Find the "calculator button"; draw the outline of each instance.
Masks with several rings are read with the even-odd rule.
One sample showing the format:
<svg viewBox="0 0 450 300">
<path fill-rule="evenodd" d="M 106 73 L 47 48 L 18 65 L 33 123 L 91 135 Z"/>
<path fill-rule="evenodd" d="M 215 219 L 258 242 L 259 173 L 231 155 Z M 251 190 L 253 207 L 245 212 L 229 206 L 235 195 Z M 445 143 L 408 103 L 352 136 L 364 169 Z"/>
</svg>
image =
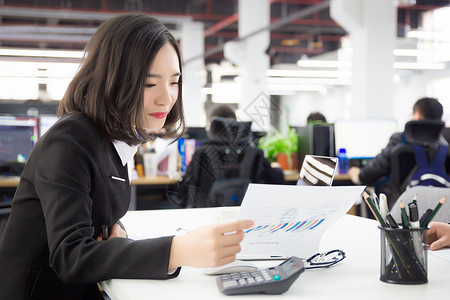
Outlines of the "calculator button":
<svg viewBox="0 0 450 300">
<path fill-rule="evenodd" d="M 235 280 L 231 280 L 233 281 L 229 281 L 223 282 L 223 286 L 224 288 L 228 288 L 238 286 L 238 282 Z"/>
<path fill-rule="evenodd" d="M 254 278 L 256 279 L 255 280 L 258 282 L 263 282 L 266 281 L 262 278 L 264 277 L 258 276 Z"/>
<path fill-rule="evenodd" d="M 241 278 L 247 278 L 251 277 L 250 273 L 246 272 L 244 272 L 240 274 L 241 276 Z"/>
<path fill-rule="evenodd" d="M 228 274 L 226 275 L 224 275 L 220 276 L 221 280 L 227 280 L 231 278 Z"/>
<path fill-rule="evenodd" d="M 238 280 L 239 284 L 242 285 L 246 285 L 247 284 L 247 280 L 243 278 L 242 278 Z"/>
<path fill-rule="evenodd" d="M 280 275 L 274 275 L 273 278 L 273 280 L 278 281 L 282 278 L 281 277 Z"/>
<path fill-rule="evenodd" d="M 240 279 L 241 277 L 239 273 L 233 273 L 229 275 L 231 276 L 231 279 Z"/>
<path fill-rule="evenodd" d="M 252 271 L 254 272 L 250 272 L 250 275 L 254 277 L 259 276 L 262 274 L 258 271 Z"/>
<path fill-rule="evenodd" d="M 252 284 L 256 282 L 254 278 L 252 277 L 248 278 L 247 277 L 247 282 L 250 284 Z"/>
</svg>

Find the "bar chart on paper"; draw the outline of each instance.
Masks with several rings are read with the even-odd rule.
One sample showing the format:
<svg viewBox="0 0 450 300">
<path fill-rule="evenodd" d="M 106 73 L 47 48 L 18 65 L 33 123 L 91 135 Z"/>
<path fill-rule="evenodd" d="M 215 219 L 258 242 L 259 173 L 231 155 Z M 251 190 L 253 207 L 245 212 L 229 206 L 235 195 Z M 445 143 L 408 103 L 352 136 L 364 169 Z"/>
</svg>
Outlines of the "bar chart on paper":
<svg viewBox="0 0 450 300">
<path fill-rule="evenodd" d="M 312 218 L 290 222 L 274 224 L 258 225 L 245 231 L 246 234 L 255 234 L 261 236 L 272 235 L 277 233 L 282 232 L 293 234 L 299 233 L 308 230 L 312 230 L 316 228 L 322 224 L 326 219 L 322 217 L 312 217 Z"/>
<path fill-rule="evenodd" d="M 364 186 L 338 187 L 323 187 L 301 186 L 273 185 L 250 184 L 240 208 L 239 219 L 249 219 L 254 221 L 254 226 L 244 231 L 246 236 L 241 244 L 242 250 L 240 256 L 289 256 L 308 257 L 317 252 L 322 235 L 336 220 L 346 213 L 358 198 L 363 190 Z"/>
</svg>

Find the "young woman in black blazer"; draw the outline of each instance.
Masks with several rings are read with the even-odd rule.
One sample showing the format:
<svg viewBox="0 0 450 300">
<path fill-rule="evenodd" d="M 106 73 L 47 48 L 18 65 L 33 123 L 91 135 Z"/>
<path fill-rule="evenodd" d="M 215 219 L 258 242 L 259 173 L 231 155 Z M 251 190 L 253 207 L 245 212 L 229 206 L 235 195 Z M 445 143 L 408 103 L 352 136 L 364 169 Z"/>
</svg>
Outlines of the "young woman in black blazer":
<svg viewBox="0 0 450 300">
<path fill-rule="evenodd" d="M 162 279 L 176 277 L 182 265 L 201 267 L 217 266 L 233 261 L 239 251 L 244 229 L 252 225 L 250 220 L 203 227 L 182 236 L 133 241 L 127 238 L 117 222 L 126 213 L 130 199 L 130 182 L 126 163 L 134 156 L 137 145 L 150 139 L 156 130 L 165 129 L 174 139 L 180 136 L 184 129 L 181 89 L 182 80 L 180 53 L 175 39 L 160 22 L 144 14 L 128 14 L 116 17 L 104 23 L 93 36 L 86 49 L 86 55 L 78 72 L 69 86 L 58 110 L 61 118 L 35 145 L 22 175 L 13 202 L 9 219 L 0 241 L 0 299 L 101 299 L 96 282 L 114 278 L 148 278 Z M 102 231 L 109 231 L 109 238 L 102 240 Z"/>
</svg>

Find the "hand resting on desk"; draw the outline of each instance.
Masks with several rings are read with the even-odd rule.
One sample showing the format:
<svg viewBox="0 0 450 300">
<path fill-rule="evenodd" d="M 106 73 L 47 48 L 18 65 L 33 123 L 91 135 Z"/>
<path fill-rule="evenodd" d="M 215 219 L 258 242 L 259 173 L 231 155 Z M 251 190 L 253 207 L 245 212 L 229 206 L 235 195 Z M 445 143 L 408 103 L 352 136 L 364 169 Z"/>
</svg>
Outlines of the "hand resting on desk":
<svg viewBox="0 0 450 300">
<path fill-rule="evenodd" d="M 236 259 L 236 254 L 241 251 L 240 242 L 244 239 L 244 234 L 243 230 L 249 228 L 253 225 L 253 221 L 244 220 L 234 222 L 217 224 L 201 227 L 186 234 L 181 236 L 175 236 L 172 241 L 169 264 L 169 270 L 173 270 L 180 266 L 207 267 L 217 267 L 231 262 Z"/>
<path fill-rule="evenodd" d="M 433 250 L 437 250 L 444 247 L 450 247 L 450 224 L 443 223 L 441 222 L 431 222 L 429 225 L 430 229 L 428 233 L 428 241 L 430 245 L 430 249 Z"/>
</svg>

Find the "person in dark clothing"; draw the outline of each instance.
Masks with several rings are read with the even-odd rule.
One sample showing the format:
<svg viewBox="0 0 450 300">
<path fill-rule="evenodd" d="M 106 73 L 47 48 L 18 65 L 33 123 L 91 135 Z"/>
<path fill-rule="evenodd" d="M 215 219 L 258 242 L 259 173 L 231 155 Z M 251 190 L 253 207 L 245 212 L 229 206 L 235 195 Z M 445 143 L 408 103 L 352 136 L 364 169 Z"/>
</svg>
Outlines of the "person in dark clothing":
<svg viewBox="0 0 450 300">
<path fill-rule="evenodd" d="M 381 180 L 386 177 L 391 173 L 390 160 L 392 151 L 396 145 L 403 143 L 403 132 L 399 132 L 392 135 L 386 147 L 363 168 L 353 167 L 349 169 L 348 173 L 353 183 L 374 186 Z M 443 113 L 443 107 L 437 99 L 426 97 L 417 100 L 413 107 L 413 111 L 412 120 L 418 121 L 423 120 L 435 120 L 440 121 Z M 439 140 L 439 144 L 446 145 L 448 144 L 445 139 L 441 136 Z M 384 192 L 388 194 L 389 192 L 389 182 L 387 182 L 385 188 Z"/>
<path fill-rule="evenodd" d="M 223 178 L 236 178 L 245 173 L 250 182 L 258 183 L 277 184 L 284 184 L 284 176 L 282 168 L 272 167 L 268 159 L 265 158 L 262 150 L 250 145 L 250 125 L 243 122 L 237 122 L 234 110 L 229 105 L 220 105 L 213 108 L 209 114 L 207 127 L 209 139 L 196 150 L 190 163 L 180 183 L 168 191 L 168 197 L 175 206 L 180 207 L 197 207 L 220 206 L 210 195 L 211 188 L 216 181 Z M 223 158 L 224 154 L 219 150 L 223 148 L 229 149 L 227 159 Z M 234 153 L 241 153 L 242 159 L 240 160 L 234 157 Z M 216 124 L 220 124 L 217 126 L 211 126 L 212 121 Z M 249 169 L 242 172 L 242 168 Z M 249 182 L 241 184 L 246 186 Z M 236 205 L 241 204 L 237 200 Z M 229 139 L 230 135 L 234 137 Z M 224 174 L 223 176 L 217 173 Z"/>
<path fill-rule="evenodd" d="M 322 113 L 318 112 L 313 112 L 309 114 L 307 118 L 307 125 L 311 125 L 318 124 L 327 123 L 327 121 L 325 117 Z"/>
<path fill-rule="evenodd" d="M 173 129 L 170 138 L 177 138 L 184 130 L 183 108 L 181 95 L 182 85 L 180 52 L 176 40 L 162 23 L 145 14 L 123 14 L 102 23 L 86 47 L 88 54 L 69 86 L 58 108 L 59 121 L 48 130 L 33 148 L 23 172 L 12 203 L 10 216 L 0 239 L 0 299 L 103 299 L 96 282 L 117 278 L 140 279 L 166 279 L 178 276 L 181 266 L 208 267 L 218 266 L 234 261 L 244 235 L 243 229 L 251 227 L 252 221 L 239 221 L 197 228 L 182 236 L 170 236 L 135 241 L 127 238 L 125 230 L 120 227 L 119 220 L 127 211 L 130 201 L 130 183 L 127 164 L 136 151 L 138 145 L 151 139 L 162 129 Z"/>
</svg>

